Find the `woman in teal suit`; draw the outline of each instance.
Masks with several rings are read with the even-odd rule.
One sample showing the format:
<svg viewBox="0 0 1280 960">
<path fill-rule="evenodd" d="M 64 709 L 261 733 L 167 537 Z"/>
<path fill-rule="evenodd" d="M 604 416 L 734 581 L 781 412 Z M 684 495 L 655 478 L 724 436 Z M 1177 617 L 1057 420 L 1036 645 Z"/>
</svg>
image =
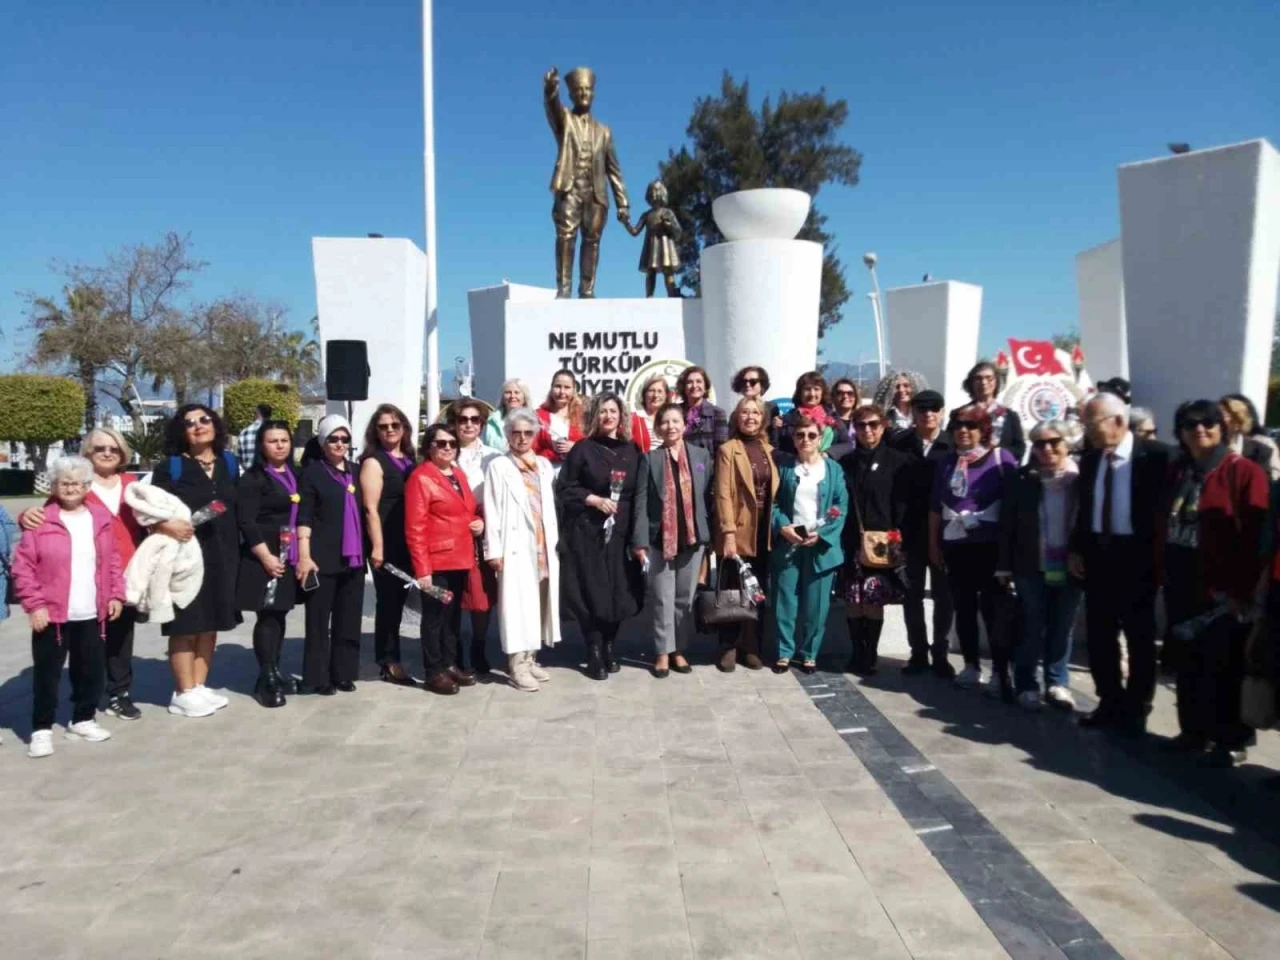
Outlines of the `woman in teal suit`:
<svg viewBox="0 0 1280 960">
<path fill-rule="evenodd" d="M 798 646 L 802 672 L 813 673 L 828 617 L 833 580 L 845 557 L 840 540 L 849 500 L 842 469 L 821 451 L 823 427 L 803 414 L 793 423 L 796 459 L 779 464 L 779 486 L 771 517 L 775 537 L 784 543 L 772 553 L 772 592 L 779 652 L 773 672 L 785 673 Z M 798 620 L 803 620 L 803 633 L 797 645 Z"/>
</svg>

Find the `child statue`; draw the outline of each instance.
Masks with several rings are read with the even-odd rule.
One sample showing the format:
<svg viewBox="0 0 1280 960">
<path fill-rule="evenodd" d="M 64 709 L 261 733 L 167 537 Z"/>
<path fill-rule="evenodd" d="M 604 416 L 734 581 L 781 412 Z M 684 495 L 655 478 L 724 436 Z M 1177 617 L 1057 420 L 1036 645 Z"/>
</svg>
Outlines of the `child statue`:
<svg viewBox="0 0 1280 960">
<path fill-rule="evenodd" d="M 649 207 L 642 215 L 638 224 L 633 226 L 629 218 L 623 221 L 626 228 L 633 237 L 644 231 L 645 235 L 638 269 L 646 274 L 645 297 L 650 299 L 654 294 L 658 272 L 663 273 L 668 297 L 682 297 L 674 279 L 674 273 L 681 265 L 677 244 L 683 233 L 675 214 L 668 206 L 668 192 L 661 180 L 655 180 L 648 186 L 645 197 Z"/>
</svg>

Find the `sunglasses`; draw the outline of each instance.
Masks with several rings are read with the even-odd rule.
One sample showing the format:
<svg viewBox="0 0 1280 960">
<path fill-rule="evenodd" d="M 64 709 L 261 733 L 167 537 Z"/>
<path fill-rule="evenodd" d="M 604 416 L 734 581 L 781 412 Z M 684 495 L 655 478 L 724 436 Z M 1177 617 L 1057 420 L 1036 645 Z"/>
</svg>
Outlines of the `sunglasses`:
<svg viewBox="0 0 1280 960">
<path fill-rule="evenodd" d="M 448 439 L 437 439 L 432 441 L 432 446 L 438 449 L 454 449 L 458 445 L 456 440 Z"/>
<path fill-rule="evenodd" d="M 747 377 L 743 379 L 743 384 L 746 386 L 755 386 L 760 385 L 762 381 L 759 377 Z"/>
<path fill-rule="evenodd" d="M 855 397 L 856 393 L 852 390 L 846 389 L 839 389 L 834 392 L 834 396 L 839 397 Z"/>
<path fill-rule="evenodd" d="M 342 446 L 349 445 L 351 441 L 349 436 L 339 435 L 331 435 L 324 441 L 328 445 L 335 446 L 344 445 Z"/>
<path fill-rule="evenodd" d="M 916 413 L 938 413 L 942 411 L 942 406 L 925 404 L 926 405 L 915 405 L 913 408 Z"/>
<path fill-rule="evenodd" d="M 474 415 L 468 415 L 466 416 L 461 416 L 457 417 L 457 422 L 460 424 L 478 424 L 483 422 L 481 417 Z"/>
<path fill-rule="evenodd" d="M 1209 430 L 1222 426 L 1221 421 L 1213 419 L 1197 418 L 1189 418 L 1183 421 L 1182 429 L 1188 431 L 1192 431 L 1199 427 Z"/>
<path fill-rule="evenodd" d="M 1053 438 L 1045 438 L 1037 439 L 1032 442 L 1034 448 L 1039 449 L 1043 449 L 1047 447 L 1051 447 L 1056 448 L 1063 443 L 1063 439 L 1058 436 Z"/>
<path fill-rule="evenodd" d="M 386 433 L 399 432 L 403 429 L 401 424 L 397 422 L 391 423 L 377 423 L 377 431 Z"/>
<path fill-rule="evenodd" d="M 92 454 L 106 454 L 117 455 L 121 453 L 120 448 L 115 446 L 99 445 L 94 445 L 92 448 Z"/>
<path fill-rule="evenodd" d="M 817 431 L 797 431 L 794 437 L 798 440 L 816 440 L 820 435 Z"/>
<path fill-rule="evenodd" d="M 951 428 L 954 430 L 978 430 L 981 428 L 979 422 L 968 420 L 957 420 L 952 422 Z"/>
<path fill-rule="evenodd" d="M 536 431 L 532 430 L 512 430 L 509 434 L 513 437 L 530 438 L 536 436 Z"/>
<path fill-rule="evenodd" d="M 184 425 L 186 429 L 193 429 L 199 426 L 206 426 L 212 424 L 213 420 L 209 415 L 202 415 L 196 418 L 184 420 Z"/>
<path fill-rule="evenodd" d="M 855 423 L 854 425 L 855 429 L 866 430 L 870 430 L 879 429 L 882 425 L 882 421 L 878 420 L 863 420 Z"/>
</svg>

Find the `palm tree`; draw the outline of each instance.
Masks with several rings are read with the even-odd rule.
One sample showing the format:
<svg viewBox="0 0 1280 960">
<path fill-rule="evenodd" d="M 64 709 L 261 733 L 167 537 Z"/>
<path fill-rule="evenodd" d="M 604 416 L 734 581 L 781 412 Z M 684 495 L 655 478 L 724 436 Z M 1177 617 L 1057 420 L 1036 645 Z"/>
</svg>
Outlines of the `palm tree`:
<svg viewBox="0 0 1280 960">
<path fill-rule="evenodd" d="M 70 369 L 70 374 L 83 387 L 86 399 L 85 425 L 90 431 L 97 423 L 97 386 L 99 376 L 111 363 L 118 332 L 115 319 L 107 308 L 105 295 L 100 288 L 83 284 L 63 289 L 65 306 L 59 306 L 53 299 L 40 297 L 31 299 L 30 328 L 37 331 L 32 360 L 39 366 L 66 364 Z"/>
<path fill-rule="evenodd" d="M 300 394 L 305 392 L 304 387 L 321 377 L 322 371 L 319 343 L 314 339 L 308 339 L 305 333 L 295 330 L 280 333 L 277 342 L 281 377 L 296 386 Z"/>
</svg>

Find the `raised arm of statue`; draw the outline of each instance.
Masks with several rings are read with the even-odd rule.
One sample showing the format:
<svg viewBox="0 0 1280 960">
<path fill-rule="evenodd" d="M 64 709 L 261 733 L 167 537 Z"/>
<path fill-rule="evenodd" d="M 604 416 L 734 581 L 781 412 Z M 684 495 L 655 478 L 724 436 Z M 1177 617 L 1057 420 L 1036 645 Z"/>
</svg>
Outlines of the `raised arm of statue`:
<svg viewBox="0 0 1280 960">
<path fill-rule="evenodd" d="M 621 169 L 616 154 L 612 137 L 611 131 L 606 144 L 605 169 L 620 216 L 629 210 L 629 203 Z"/>
<path fill-rule="evenodd" d="M 544 104 L 546 115 L 554 136 L 558 141 L 563 137 L 564 115 L 564 108 L 560 100 L 559 93 L 560 80 L 558 69 L 554 67 L 544 75 Z"/>
</svg>

